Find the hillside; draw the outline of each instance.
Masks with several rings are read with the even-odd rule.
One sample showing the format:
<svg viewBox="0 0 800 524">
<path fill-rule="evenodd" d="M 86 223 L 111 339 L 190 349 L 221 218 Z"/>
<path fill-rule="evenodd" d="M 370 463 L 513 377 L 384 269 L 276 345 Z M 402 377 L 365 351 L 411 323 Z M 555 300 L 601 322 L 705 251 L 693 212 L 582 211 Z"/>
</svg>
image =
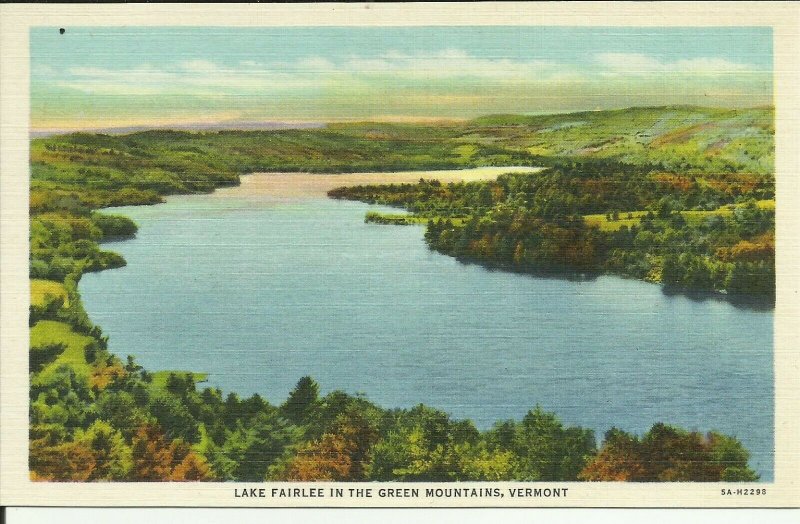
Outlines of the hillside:
<svg viewBox="0 0 800 524">
<path fill-rule="evenodd" d="M 544 156 L 571 156 L 609 158 L 632 164 L 650 163 L 678 171 L 772 173 L 774 162 L 774 110 L 770 108 L 734 110 L 677 106 L 650 108 L 635 108 L 612 111 L 593 111 L 569 114 L 536 116 L 498 115 L 479 118 L 469 123 L 467 132 L 459 138 L 466 143 L 498 146 Z"/>
<path fill-rule="evenodd" d="M 682 173 L 736 173 L 771 176 L 774 162 L 774 113 L 772 109 L 729 110 L 686 107 L 660 107 L 536 116 L 504 115 L 488 116 L 460 124 L 421 125 L 377 123 L 332 124 L 319 130 L 231 131 L 199 132 L 177 131 L 149 131 L 117 136 L 79 133 L 35 139 L 31 143 L 31 166 L 33 197 L 38 199 L 44 190 L 69 189 L 92 190 L 100 201 L 112 198 L 101 192 L 126 187 L 150 193 L 146 196 L 130 194 L 127 201 L 154 200 L 154 194 L 204 192 L 219 186 L 237 183 L 239 174 L 255 171 L 308 171 L 321 172 L 386 171 L 472 167 L 487 165 L 540 165 L 563 161 L 564 157 L 612 159 L 632 165 L 647 165 Z"/>
</svg>

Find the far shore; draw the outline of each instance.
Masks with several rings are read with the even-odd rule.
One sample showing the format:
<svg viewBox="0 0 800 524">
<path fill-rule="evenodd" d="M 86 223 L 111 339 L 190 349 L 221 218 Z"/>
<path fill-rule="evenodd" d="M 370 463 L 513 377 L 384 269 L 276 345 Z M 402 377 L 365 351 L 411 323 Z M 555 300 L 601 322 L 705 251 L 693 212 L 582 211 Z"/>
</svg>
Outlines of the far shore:
<svg viewBox="0 0 800 524">
<path fill-rule="evenodd" d="M 296 198 L 325 196 L 328 191 L 337 187 L 361 185 L 382 184 L 416 183 L 421 178 L 428 180 L 437 180 L 443 183 L 493 180 L 503 173 L 534 173 L 542 170 L 542 167 L 516 166 L 496 167 L 495 166 L 466 169 L 423 171 L 344 173 L 321 174 L 317 173 L 254 173 L 241 176 L 240 186 L 217 189 L 214 194 L 219 197 L 247 195 L 265 195 Z"/>
</svg>

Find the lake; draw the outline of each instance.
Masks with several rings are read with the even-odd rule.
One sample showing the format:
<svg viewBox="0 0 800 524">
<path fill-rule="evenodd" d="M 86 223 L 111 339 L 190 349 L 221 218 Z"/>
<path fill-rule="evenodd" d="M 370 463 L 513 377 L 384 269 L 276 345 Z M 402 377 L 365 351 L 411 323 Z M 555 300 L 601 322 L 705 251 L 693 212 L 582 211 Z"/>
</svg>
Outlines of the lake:
<svg viewBox="0 0 800 524">
<path fill-rule="evenodd" d="M 599 437 L 612 426 L 641 434 L 660 421 L 699 431 L 714 430 L 737 436 L 752 453 L 751 465 L 766 480 L 773 479 L 773 312 L 741 309 L 719 300 L 698 300 L 663 294 L 658 285 L 608 276 L 579 282 L 492 271 L 429 251 L 423 240 L 424 227 L 364 224 L 365 211 L 383 207 L 326 199 L 324 191 L 336 186 L 391 178 L 392 174 L 350 175 L 259 174 L 243 177 L 243 185 L 203 195 L 169 197 L 166 204 L 108 210 L 131 217 L 141 226 L 135 239 L 105 246 L 126 256 L 125 268 L 84 275 L 79 287 L 88 313 L 110 338 L 110 350 L 121 356 L 132 354 L 147 370 L 176 369 L 210 373 L 209 385 L 246 396 L 257 392 L 274 404 L 282 403 L 301 376 L 311 375 L 325 393 L 335 389 L 362 394 L 383 407 L 408 407 L 421 403 L 445 410 L 456 418 L 471 418 L 481 430 L 505 418 L 519 419 L 538 403 L 568 424 L 593 428 Z M 500 169 L 466 173 L 397 175 L 393 181 L 495 177 Z"/>
</svg>

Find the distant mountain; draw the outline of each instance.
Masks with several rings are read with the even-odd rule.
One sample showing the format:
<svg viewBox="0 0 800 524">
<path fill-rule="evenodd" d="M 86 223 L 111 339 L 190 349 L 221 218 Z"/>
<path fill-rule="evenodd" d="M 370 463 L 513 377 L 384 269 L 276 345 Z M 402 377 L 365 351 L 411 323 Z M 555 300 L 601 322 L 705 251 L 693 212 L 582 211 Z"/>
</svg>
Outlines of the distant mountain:
<svg viewBox="0 0 800 524">
<path fill-rule="evenodd" d="M 156 129 L 164 129 L 194 131 L 237 130 L 270 130 L 293 129 L 312 129 L 324 127 L 325 122 L 291 122 L 269 121 L 224 121 L 211 123 L 205 122 L 148 126 L 144 125 L 138 126 L 132 126 L 89 128 L 79 130 L 82 133 L 97 133 L 113 135 L 121 135 Z M 38 138 L 75 132 L 78 130 L 60 129 L 44 129 L 40 130 L 31 130 L 30 138 Z"/>
</svg>

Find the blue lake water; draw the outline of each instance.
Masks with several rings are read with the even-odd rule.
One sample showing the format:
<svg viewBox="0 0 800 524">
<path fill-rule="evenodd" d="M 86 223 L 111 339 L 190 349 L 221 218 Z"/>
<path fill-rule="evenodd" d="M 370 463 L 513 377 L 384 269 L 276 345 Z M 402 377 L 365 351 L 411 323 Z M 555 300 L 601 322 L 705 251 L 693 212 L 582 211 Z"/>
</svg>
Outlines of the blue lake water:
<svg viewBox="0 0 800 524">
<path fill-rule="evenodd" d="M 136 239 L 105 246 L 126 256 L 127 267 L 84 276 L 79 287 L 88 313 L 110 338 L 110 350 L 119 355 L 133 354 L 148 370 L 177 369 L 210 372 L 209 385 L 246 395 L 258 393 L 274 403 L 281 403 L 302 375 L 315 377 L 324 393 L 335 389 L 364 394 L 382 407 L 409 407 L 422 402 L 486 428 L 499 419 L 520 418 L 537 404 L 556 413 L 562 421 L 594 429 L 599 437 L 612 426 L 641 434 L 660 421 L 699 431 L 715 430 L 738 437 L 752 453 L 751 464 L 765 480 L 773 479 L 773 312 L 738 309 L 725 302 L 664 295 L 657 285 L 611 277 L 582 282 L 540 278 L 488 270 L 429 251 L 423 240 L 423 227 L 364 224 L 363 216 L 372 206 L 311 196 L 280 198 L 235 188 L 216 195 L 170 197 L 165 205 L 111 209 L 134 219 L 141 226 Z"/>
</svg>

